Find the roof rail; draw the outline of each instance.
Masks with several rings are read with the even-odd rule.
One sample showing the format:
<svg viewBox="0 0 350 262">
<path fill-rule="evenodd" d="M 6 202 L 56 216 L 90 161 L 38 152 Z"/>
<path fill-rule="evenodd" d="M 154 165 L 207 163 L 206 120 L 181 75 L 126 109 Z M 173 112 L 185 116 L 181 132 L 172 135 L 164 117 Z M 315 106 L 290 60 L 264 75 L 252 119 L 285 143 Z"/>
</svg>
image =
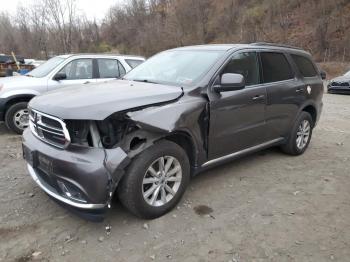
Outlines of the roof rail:
<svg viewBox="0 0 350 262">
<path fill-rule="evenodd" d="M 303 50 L 302 48 L 289 45 L 283 44 L 272 43 L 264 42 L 256 42 L 254 43 L 250 43 L 250 45 L 268 46 L 282 47 L 287 48 L 302 50 Z"/>
</svg>

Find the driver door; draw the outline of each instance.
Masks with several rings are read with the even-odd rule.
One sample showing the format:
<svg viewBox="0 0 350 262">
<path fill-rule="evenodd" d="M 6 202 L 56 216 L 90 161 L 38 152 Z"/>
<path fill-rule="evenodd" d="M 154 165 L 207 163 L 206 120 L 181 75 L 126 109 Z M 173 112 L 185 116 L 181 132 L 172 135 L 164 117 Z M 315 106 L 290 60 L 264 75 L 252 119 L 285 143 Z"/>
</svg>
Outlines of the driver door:
<svg viewBox="0 0 350 262">
<path fill-rule="evenodd" d="M 76 59 L 70 62 L 63 67 L 58 73 L 63 73 L 66 75 L 66 79 L 58 80 L 51 79 L 48 86 L 48 90 L 52 90 L 63 87 L 81 84 L 86 84 L 96 82 L 96 78 L 94 78 L 93 69 L 93 59 L 89 58 L 85 58 L 81 59 Z"/>
<path fill-rule="evenodd" d="M 210 109 L 209 148 L 209 159 L 214 159 L 257 145 L 264 142 L 266 137 L 266 125 L 265 121 L 266 99 L 266 90 L 264 86 L 260 84 L 260 75 L 259 62 L 257 52 L 248 52 L 235 53 L 227 64 L 226 64 L 217 77 L 217 81 L 220 81 L 222 73 L 234 73 L 244 75 L 246 84 L 244 89 L 211 94 Z"/>
</svg>

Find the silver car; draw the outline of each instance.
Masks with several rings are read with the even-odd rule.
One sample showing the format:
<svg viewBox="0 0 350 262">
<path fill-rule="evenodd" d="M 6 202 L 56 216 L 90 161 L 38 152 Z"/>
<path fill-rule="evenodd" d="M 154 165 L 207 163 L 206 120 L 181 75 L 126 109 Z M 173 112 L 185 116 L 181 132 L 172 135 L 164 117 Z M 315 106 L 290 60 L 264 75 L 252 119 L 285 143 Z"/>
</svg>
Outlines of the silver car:
<svg viewBox="0 0 350 262">
<path fill-rule="evenodd" d="M 331 79 L 327 87 L 328 93 L 346 94 L 350 94 L 350 71 L 348 71 L 348 72 L 341 76 Z"/>
<path fill-rule="evenodd" d="M 63 55 L 54 57 L 30 72 L 23 76 L 8 77 L 0 79 L 0 121 L 5 121 L 7 127 L 19 134 L 28 126 L 28 115 L 27 104 L 33 97 L 48 91 L 72 85 L 93 83 L 103 81 L 120 78 L 127 72 L 141 63 L 145 60 L 143 57 L 119 55 L 75 54 L 77 55 Z"/>
</svg>

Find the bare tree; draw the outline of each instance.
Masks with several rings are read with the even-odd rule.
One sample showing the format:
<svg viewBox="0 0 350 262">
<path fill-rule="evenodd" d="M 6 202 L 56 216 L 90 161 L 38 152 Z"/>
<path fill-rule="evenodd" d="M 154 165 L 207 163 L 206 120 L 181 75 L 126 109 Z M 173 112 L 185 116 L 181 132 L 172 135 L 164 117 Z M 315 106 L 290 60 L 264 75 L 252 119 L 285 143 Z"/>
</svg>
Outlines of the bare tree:
<svg viewBox="0 0 350 262">
<path fill-rule="evenodd" d="M 75 22 L 74 18 L 76 15 L 77 8 L 76 7 L 76 0 L 45 0 L 45 4 L 47 8 L 49 15 L 48 17 L 49 29 L 53 34 L 57 34 L 60 43 L 62 47 L 62 51 L 65 53 L 70 53 L 72 50 L 72 34 L 74 30 L 74 22 Z"/>
<path fill-rule="evenodd" d="M 60 53 L 83 52 L 118 52 L 140 54 L 148 56 L 165 49 L 186 45 L 208 43 L 265 41 L 288 43 L 301 46 L 313 52 L 320 59 L 326 58 L 344 60 L 350 59 L 347 54 L 350 38 L 350 17 L 347 11 L 350 7 L 349 0 L 233 0 L 126 0 L 111 7 L 102 22 L 88 20 L 85 15 L 78 11 L 76 0 L 36 0 L 25 6 L 20 6 L 15 16 L 0 12 L 0 52 L 8 53 L 12 51 L 27 56 L 46 58 Z"/>
</svg>

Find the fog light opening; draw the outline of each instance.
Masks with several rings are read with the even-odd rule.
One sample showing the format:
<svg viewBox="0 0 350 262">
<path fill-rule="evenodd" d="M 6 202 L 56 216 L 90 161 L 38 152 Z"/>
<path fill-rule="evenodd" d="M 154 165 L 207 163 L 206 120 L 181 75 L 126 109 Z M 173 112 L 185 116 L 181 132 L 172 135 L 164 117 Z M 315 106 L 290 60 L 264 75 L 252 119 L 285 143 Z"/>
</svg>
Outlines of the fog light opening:
<svg viewBox="0 0 350 262">
<path fill-rule="evenodd" d="M 84 199 L 82 195 L 74 186 L 70 185 L 58 180 L 57 183 L 62 192 L 66 197 L 75 201 L 82 202 L 82 203 L 86 203 L 88 201 L 84 200 Z"/>
</svg>

